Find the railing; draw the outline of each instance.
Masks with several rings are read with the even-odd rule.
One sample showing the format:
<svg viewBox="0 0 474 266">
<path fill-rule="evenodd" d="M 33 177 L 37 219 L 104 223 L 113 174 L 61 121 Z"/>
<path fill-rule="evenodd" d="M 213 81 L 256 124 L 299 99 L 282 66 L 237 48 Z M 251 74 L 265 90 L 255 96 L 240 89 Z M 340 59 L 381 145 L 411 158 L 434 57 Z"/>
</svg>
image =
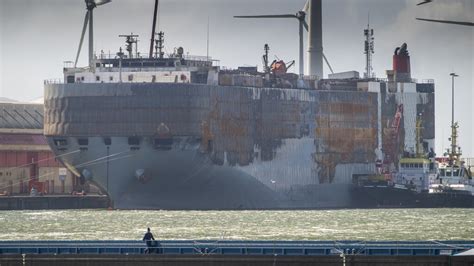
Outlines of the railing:
<svg viewBox="0 0 474 266">
<path fill-rule="evenodd" d="M 462 158 L 463 161 L 465 161 L 465 165 L 468 167 L 474 167 L 474 158 Z"/>
<path fill-rule="evenodd" d="M 219 60 L 212 59 L 212 57 L 208 56 L 191 55 L 187 54 L 183 55 L 183 59 L 187 60 L 215 62 L 218 62 Z M 100 53 L 102 54 L 98 54 L 94 55 L 94 59 L 97 60 L 102 60 L 119 59 L 119 58 L 116 54 L 110 53 Z M 147 56 L 143 56 L 143 54 L 141 53 L 136 53 L 132 54 L 132 58 L 128 57 L 128 53 L 124 53 L 124 55 L 123 59 L 139 59 L 146 60 L 151 59 Z M 178 57 L 175 55 L 171 55 L 171 54 L 164 58 L 165 59 L 175 59 Z M 69 64 L 70 66 L 70 62 L 66 62 Z M 150 58 L 153 59 L 157 59 L 155 58 Z"/>
<path fill-rule="evenodd" d="M 44 85 L 51 84 L 64 84 L 64 83 L 63 79 L 46 79 L 48 80 L 44 80 Z"/>
<path fill-rule="evenodd" d="M 419 83 L 428 84 L 434 84 L 435 80 L 434 82 L 434 79 L 424 79 Z"/>
<path fill-rule="evenodd" d="M 147 251 L 154 253 L 170 255 L 199 255 L 208 254 L 231 255 L 270 255 L 313 256 L 346 254 L 363 255 L 380 255 L 389 256 L 406 255 L 410 256 L 423 255 L 428 256 L 451 255 L 474 248 L 474 241 L 420 241 L 416 242 L 408 241 L 374 241 L 368 242 L 346 241 L 221 241 L 205 240 L 201 241 L 183 240 L 175 240 L 171 241 L 158 241 L 158 245 L 148 249 L 143 241 L 0 241 L 0 254 L 143 254 Z"/>
</svg>

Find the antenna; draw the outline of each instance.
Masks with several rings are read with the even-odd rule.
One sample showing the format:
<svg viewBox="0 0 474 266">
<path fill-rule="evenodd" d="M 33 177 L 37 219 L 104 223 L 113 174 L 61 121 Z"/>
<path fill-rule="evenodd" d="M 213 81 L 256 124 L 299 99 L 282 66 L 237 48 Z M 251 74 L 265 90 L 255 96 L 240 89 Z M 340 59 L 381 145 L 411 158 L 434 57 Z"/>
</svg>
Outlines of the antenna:
<svg viewBox="0 0 474 266">
<path fill-rule="evenodd" d="M 137 57 L 138 57 L 137 48 L 138 39 L 139 35 L 135 35 L 132 33 L 128 35 L 119 35 L 119 37 L 123 37 L 126 38 L 126 51 L 128 52 L 128 56 L 130 59 L 133 58 L 133 44 L 135 44 L 135 52 Z"/>
<path fill-rule="evenodd" d="M 210 20 L 208 15 L 207 22 L 207 48 L 206 59 L 209 60 L 209 20 Z"/>
<path fill-rule="evenodd" d="M 449 153 L 450 163 L 452 165 L 455 163 L 459 163 L 459 159 L 461 155 L 460 148 L 457 144 L 458 133 L 457 130 L 459 126 L 457 122 L 454 121 L 454 105 L 455 101 L 454 96 L 454 86 L 455 78 L 460 76 L 455 73 L 449 73 L 452 78 L 452 108 L 451 129 L 451 152 Z"/>
<path fill-rule="evenodd" d="M 161 30 L 158 34 L 157 32 L 158 38 L 159 39 L 155 40 L 155 57 L 162 59 L 164 54 L 164 52 L 162 51 L 164 47 L 163 42 L 164 44 L 164 32 L 162 31 Z"/>
<path fill-rule="evenodd" d="M 366 56 L 366 72 L 364 73 L 364 77 L 367 78 L 371 78 L 375 77 L 375 74 L 371 71 L 373 71 L 372 64 L 372 56 L 374 53 L 374 31 L 370 26 L 370 11 L 368 14 L 368 22 L 367 27 L 364 31 L 364 36 L 366 37 L 364 49 L 364 53 Z"/>
<path fill-rule="evenodd" d="M 152 29 L 151 38 L 149 54 L 149 58 L 152 58 L 153 54 L 153 49 L 155 33 L 156 23 L 158 7 L 159 0 L 155 0 L 154 12 L 153 19 Z"/>
<path fill-rule="evenodd" d="M 269 45 L 267 44 L 265 44 L 264 47 L 265 54 L 263 56 L 264 70 L 265 73 L 269 73 L 270 71 L 270 69 L 268 65 L 268 53 L 270 49 Z"/>
</svg>

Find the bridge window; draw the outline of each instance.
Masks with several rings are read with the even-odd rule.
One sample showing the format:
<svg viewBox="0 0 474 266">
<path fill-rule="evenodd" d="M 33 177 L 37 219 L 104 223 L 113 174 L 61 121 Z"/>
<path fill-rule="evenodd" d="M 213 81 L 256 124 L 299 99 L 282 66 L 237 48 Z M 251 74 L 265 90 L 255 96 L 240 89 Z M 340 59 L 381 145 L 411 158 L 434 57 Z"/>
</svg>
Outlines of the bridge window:
<svg viewBox="0 0 474 266">
<path fill-rule="evenodd" d="M 104 144 L 108 146 L 110 146 L 112 142 L 110 137 L 106 137 L 102 140 L 104 140 Z"/>
<path fill-rule="evenodd" d="M 128 81 L 133 81 L 133 74 L 129 75 L 128 76 Z"/>
<path fill-rule="evenodd" d="M 139 137 L 129 137 L 128 139 L 128 143 L 129 145 L 133 145 L 138 146 L 140 144 L 140 140 Z"/>
<path fill-rule="evenodd" d="M 96 81 L 100 81 L 100 76 L 96 76 Z"/>
<path fill-rule="evenodd" d="M 67 146 L 68 144 L 66 139 L 54 139 L 53 141 L 55 145 L 55 146 L 59 147 L 63 146 Z"/>
<path fill-rule="evenodd" d="M 78 139 L 77 140 L 79 145 L 82 146 L 87 146 L 88 144 L 88 138 L 80 138 Z"/>
<path fill-rule="evenodd" d="M 154 141 L 154 145 L 156 149 L 166 150 L 170 150 L 172 148 L 173 140 L 172 138 L 156 138 Z"/>
</svg>

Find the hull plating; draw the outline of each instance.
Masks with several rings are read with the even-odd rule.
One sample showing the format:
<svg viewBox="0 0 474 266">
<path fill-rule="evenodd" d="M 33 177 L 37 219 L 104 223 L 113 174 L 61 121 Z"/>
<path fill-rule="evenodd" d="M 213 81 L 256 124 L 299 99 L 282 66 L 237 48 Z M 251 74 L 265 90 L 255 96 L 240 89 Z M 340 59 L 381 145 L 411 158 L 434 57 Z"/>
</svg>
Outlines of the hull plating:
<svg viewBox="0 0 474 266">
<path fill-rule="evenodd" d="M 408 98 L 407 93 L 391 94 L 379 89 L 375 92 L 359 91 L 316 91 L 283 89 L 230 87 L 184 84 L 75 84 L 47 85 L 45 91 L 45 133 L 53 150 L 59 154 L 71 153 L 60 158 L 79 175 L 84 172 L 109 192 L 118 208 L 176 208 L 181 209 L 234 208 L 296 208 L 351 207 L 350 188 L 353 174 L 374 173 L 374 163 L 383 148 L 383 126 L 396 109 L 396 105 Z M 413 93 L 412 113 L 432 108 L 432 94 Z M 149 182 L 142 185 L 136 178 L 136 171 L 142 169 Z M 130 137 L 137 137 L 141 143 L 133 148 L 128 141 Z M 427 125 L 426 136 L 434 135 L 431 125 Z M 57 146 L 57 140 L 66 140 L 67 146 Z M 88 145 L 79 145 L 78 141 L 87 138 Z M 111 138 L 111 145 L 105 145 L 103 138 Z M 161 143 L 166 143 L 166 150 L 161 147 Z"/>
</svg>

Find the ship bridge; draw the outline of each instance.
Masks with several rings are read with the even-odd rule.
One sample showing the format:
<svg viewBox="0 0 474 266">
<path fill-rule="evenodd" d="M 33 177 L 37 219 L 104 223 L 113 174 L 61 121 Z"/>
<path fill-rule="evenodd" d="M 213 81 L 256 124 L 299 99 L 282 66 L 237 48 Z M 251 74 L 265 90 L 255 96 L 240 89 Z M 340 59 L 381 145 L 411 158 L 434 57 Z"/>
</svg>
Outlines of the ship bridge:
<svg viewBox="0 0 474 266">
<path fill-rule="evenodd" d="M 65 83 L 95 83 L 142 82 L 158 83 L 162 82 L 177 83 L 187 83 L 208 84 L 209 76 L 212 81 L 218 79 L 212 76 L 212 73 L 217 74 L 219 70 L 219 66 L 214 66 L 218 61 L 206 56 L 183 55 L 182 53 L 174 54 L 169 57 L 153 58 L 147 58 L 141 57 L 140 53 L 126 55 L 120 52 L 116 55 L 101 53 L 97 56 L 96 54 L 93 60 L 93 67 L 88 67 L 82 68 L 73 66 L 71 62 L 66 62 L 63 72 Z"/>
</svg>

